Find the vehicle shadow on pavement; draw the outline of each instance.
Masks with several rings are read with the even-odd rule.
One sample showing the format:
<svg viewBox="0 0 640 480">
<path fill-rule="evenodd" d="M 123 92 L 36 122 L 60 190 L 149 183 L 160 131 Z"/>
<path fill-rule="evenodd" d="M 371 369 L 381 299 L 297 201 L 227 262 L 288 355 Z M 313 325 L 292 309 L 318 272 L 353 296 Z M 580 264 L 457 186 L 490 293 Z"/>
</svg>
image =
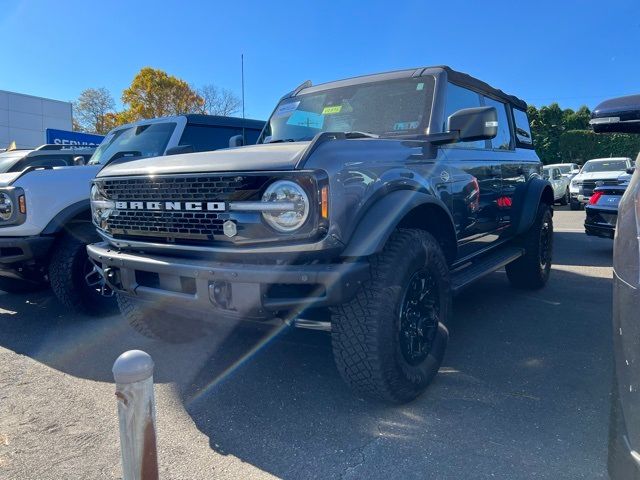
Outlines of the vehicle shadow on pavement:
<svg viewBox="0 0 640 480">
<path fill-rule="evenodd" d="M 561 231 L 554 233 L 554 241 L 563 247 L 562 253 L 554 252 L 554 264 L 595 267 L 611 267 L 612 263 L 613 249 L 613 240 L 604 238 L 589 236 L 580 232 L 565 232 Z M 588 261 L 584 258 L 588 255 Z"/>
<path fill-rule="evenodd" d="M 470 464 L 479 477 L 530 478 L 531 471 L 540 471 L 543 478 L 604 477 L 610 380 L 610 280 L 555 270 L 548 288 L 538 292 L 520 292 L 510 288 L 503 272 L 494 274 L 459 297 L 454 305 L 450 346 L 441 372 L 427 392 L 415 402 L 402 406 L 389 406 L 357 398 L 343 384 L 333 364 L 329 335 L 291 330 L 259 349 L 239 370 L 212 359 L 183 393 L 184 404 L 198 428 L 209 437 L 211 448 L 224 455 L 232 455 L 280 478 L 383 478 L 425 478 L 425 473 L 437 466 L 438 478 L 468 478 Z M 587 297 L 583 305 L 577 305 L 575 298 Z M 240 329 L 235 334 L 248 338 Z"/>
<path fill-rule="evenodd" d="M 554 269 L 548 287 L 537 292 L 511 289 L 503 272 L 494 273 L 455 298 L 449 348 L 439 375 L 424 396 L 405 406 L 389 406 L 356 397 L 342 382 L 332 360 L 330 338 L 327 333 L 232 324 L 217 326 L 213 333 L 189 344 L 171 345 L 137 336 L 120 316 L 93 318 L 68 315 L 48 291 L 30 295 L 0 295 L 0 346 L 77 377 L 110 382 L 112 361 L 125 350 L 138 347 L 150 353 L 156 362 L 155 381 L 173 383 L 196 427 L 209 438 L 209 446 L 219 454 L 230 455 L 280 478 L 425 478 L 435 471 L 438 478 L 468 478 L 471 464 L 476 477 L 529 478 L 538 471 L 538 478 L 604 478 L 611 369 L 611 279 L 588 266 L 605 262 L 605 243 L 592 250 L 584 237 L 561 233 L 556 236 L 556 261 L 561 267 L 582 261 L 583 270 Z"/>
</svg>

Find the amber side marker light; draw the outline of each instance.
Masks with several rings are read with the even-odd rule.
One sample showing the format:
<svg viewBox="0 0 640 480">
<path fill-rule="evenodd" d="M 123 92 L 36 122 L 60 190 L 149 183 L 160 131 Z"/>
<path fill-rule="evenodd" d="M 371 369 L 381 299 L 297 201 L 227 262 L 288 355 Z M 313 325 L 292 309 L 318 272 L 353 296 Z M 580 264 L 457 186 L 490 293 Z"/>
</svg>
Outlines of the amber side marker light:
<svg viewBox="0 0 640 480">
<path fill-rule="evenodd" d="M 26 214 L 26 202 L 25 197 L 24 195 L 20 195 L 18 200 L 19 208 L 19 212 L 22 214 Z"/>
<path fill-rule="evenodd" d="M 321 217 L 327 219 L 328 217 L 328 187 L 324 185 L 321 189 Z"/>
</svg>

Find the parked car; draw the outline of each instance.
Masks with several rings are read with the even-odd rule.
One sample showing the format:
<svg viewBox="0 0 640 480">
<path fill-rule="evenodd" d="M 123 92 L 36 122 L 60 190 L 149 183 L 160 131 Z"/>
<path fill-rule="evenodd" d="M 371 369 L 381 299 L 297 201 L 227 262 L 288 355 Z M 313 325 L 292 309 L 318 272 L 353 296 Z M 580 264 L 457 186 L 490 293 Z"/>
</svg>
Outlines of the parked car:
<svg viewBox="0 0 640 480">
<path fill-rule="evenodd" d="M 511 283 L 518 288 L 543 288 L 550 275 L 553 240 L 553 188 L 541 177 L 542 165 L 533 147 L 526 102 L 447 67 L 427 67 L 359 77 L 314 86 L 308 81 L 280 99 L 256 146 L 141 160 L 104 167 L 91 187 L 93 220 L 104 242 L 88 246 L 89 257 L 102 266 L 107 284 L 117 292 L 119 307 L 132 326 L 144 335 L 175 342 L 199 335 L 199 322 L 217 319 L 269 321 L 331 331 L 335 363 L 344 380 L 359 393 L 394 402 L 408 402 L 425 390 L 438 371 L 447 345 L 451 295 L 503 266 Z"/>
<path fill-rule="evenodd" d="M 584 207 L 589 201 L 594 189 L 598 186 L 609 186 L 620 185 L 624 180 L 625 171 L 632 166 L 631 158 L 621 157 L 603 158 L 589 160 L 583 166 L 579 173 L 570 182 L 571 210 L 578 210 Z"/>
<path fill-rule="evenodd" d="M 18 149 L 6 151 L 0 154 L 0 173 L 15 172 L 20 172 L 30 167 L 56 167 L 81 165 L 86 163 L 94 152 L 96 148 L 88 147 L 73 147 L 66 145 L 46 144 L 34 149 Z"/>
<path fill-rule="evenodd" d="M 578 174 L 580 170 L 580 166 L 575 163 L 559 163 L 557 164 L 549 164 L 545 166 L 550 167 L 555 167 L 559 169 L 561 174 L 566 177 L 570 180 Z"/>
<path fill-rule="evenodd" d="M 560 167 L 548 166 L 543 167 L 543 177 L 551 183 L 554 193 L 554 202 L 558 202 L 562 205 L 567 205 L 569 202 L 569 191 L 570 177 L 562 175 Z"/>
<path fill-rule="evenodd" d="M 265 122 L 198 115 L 186 115 L 142 121 L 117 127 L 108 134 L 85 166 L 55 166 L 44 162 L 61 155 L 66 150 L 44 147 L 28 154 L 24 159 L 43 159 L 37 169 L 11 169 L 8 173 L 0 174 L 0 289 L 12 293 L 29 291 L 49 283 L 59 300 L 68 308 L 85 313 L 99 313 L 115 304 L 96 269 L 86 256 L 86 244 L 99 239 L 91 222 L 89 199 L 89 183 L 103 166 L 110 162 L 117 163 L 136 158 L 168 155 L 181 152 L 209 150 L 228 146 L 230 136 L 244 135 L 249 141 L 256 140 Z M 65 153 L 70 159 L 78 153 L 73 149 L 74 154 Z"/>
<path fill-rule="evenodd" d="M 636 162 L 636 167 L 630 182 L 618 205 L 617 225 L 614 241 L 613 266 L 613 337 L 615 364 L 612 390 L 609 435 L 608 469 L 611 480 L 640 479 L 640 323 L 638 317 L 640 310 L 640 249 L 638 232 L 640 232 L 640 171 L 637 167 L 640 162 L 640 154 Z M 597 106 L 592 113 L 591 124 L 596 132 L 613 132 L 640 133 L 640 94 L 608 100 Z"/>
<path fill-rule="evenodd" d="M 585 221 L 585 232 L 589 235 L 604 237 L 613 239 L 617 220 L 618 204 L 630 182 L 632 173 L 636 169 L 632 167 L 623 175 L 619 177 L 620 182 L 619 185 L 602 186 L 597 186 L 590 198 L 589 202 L 585 207 L 586 214 Z"/>
</svg>

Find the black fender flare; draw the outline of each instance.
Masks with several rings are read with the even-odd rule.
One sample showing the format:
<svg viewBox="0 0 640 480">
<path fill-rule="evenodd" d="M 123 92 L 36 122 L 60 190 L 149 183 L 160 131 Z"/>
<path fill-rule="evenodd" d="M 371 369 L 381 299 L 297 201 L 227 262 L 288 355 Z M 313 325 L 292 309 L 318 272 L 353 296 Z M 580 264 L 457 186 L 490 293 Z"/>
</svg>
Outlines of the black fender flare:
<svg viewBox="0 0 640 480">
<path fill-rule="evenodd" d="M 427 204 L 436 206 L 444 212 L 451 223 L 451 230 L 455 232 L 453 219 L 449 210 L 443 202 L 438 198 L 425 193 L 413 190 L 396 190 L 386 195 L 375 202 L 362 217 L 351 236 L 345 249 L 341 255 L 345 257 L 363 257 L 372 255 L 381 251 L 392 233 L 407 214 L 415 208 Z"/>
<path fill-rule="evenodd" d="M 66 228 L 68 223 L 75 218 L 84 216 L 86 214 L 87 223 L 91 223 L 91 212 L 90 203 L 88 199 L 85 200 L 82 200 L 66 207 L 62 210 L 50 221 L 42 232 L 42 235 L 56 235 Z"/>
<path fill-rule="evenodd" d="M 533 225 L 540 203 L 544 201 L 553 206 L 553 189 L 550 182 L 538 177 L 530 179 L 521 189 L 516 189 L 513 199 L 513 218 L 518 219 L 514 224 L 515 234 L 519 235 L 527 231 Z"/>
</svg>

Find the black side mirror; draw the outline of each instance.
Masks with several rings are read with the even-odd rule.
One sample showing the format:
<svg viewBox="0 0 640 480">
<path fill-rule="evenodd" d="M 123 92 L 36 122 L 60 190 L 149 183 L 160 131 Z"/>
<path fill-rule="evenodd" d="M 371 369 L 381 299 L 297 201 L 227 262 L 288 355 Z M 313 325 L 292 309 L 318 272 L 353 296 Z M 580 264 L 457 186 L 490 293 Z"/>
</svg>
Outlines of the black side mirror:
<svg viewBox="0 0 640 480">
<path fill-rule="evenodd" d="M 172 155 L 188 153 L 192 153 L 195 151 L 192 145 L 178 145 L 180 146 L 175 146 L 170 148 L 166 150 L 165 155 Z"/>
<path fill-rule="evenodd" d="M 471 141 L 492 139 L 498 134 L 498 124 L 497 111 L 495 107 L 477 107 L 458 110 L 448 118 L 448 128 L 449 132 L 458 132 L 459 141 Z"/>
<path fill-rule="evenodd" d="M 83 156 L 77 156 L 73 158 L 73 164 L 76 166 L 81 166 L 86 165 L 86 158 Z"/>
<path fill-rule="evenodd" d="M 244 145 L 244 140 L 243 135 L 236 135 L 229 138 L 229 148 L 233 148 L 240 147 Z"/>
<path fill-rule="evenodd" d="M 632 175 L 634 174 L 636 167 L 630 167 L 626 169 L 626 173 Z"/>
</svg>

